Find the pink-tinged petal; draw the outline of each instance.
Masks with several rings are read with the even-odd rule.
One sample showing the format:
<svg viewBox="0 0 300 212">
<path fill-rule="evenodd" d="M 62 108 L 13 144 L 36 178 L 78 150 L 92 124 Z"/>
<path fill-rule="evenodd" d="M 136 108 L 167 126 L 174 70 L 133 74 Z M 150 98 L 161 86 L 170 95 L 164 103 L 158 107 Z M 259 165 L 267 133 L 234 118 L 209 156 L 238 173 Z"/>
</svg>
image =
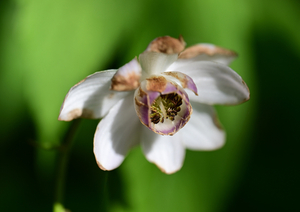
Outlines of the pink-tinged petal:
<svg viewBox="0 0 300 212">
<path fill-rule="evenodd" d="M 167 83 L 164 90 L 161 91 L 161 94 L 166 94 L 179 92 L 179 85 L 178 87 L 175 83 L 167 82 Z"/>
<path fill-rule="evenodd" d="M 198 96 L 193 95 L 189 95 L 189 98 L 193 101 L 206 104 L 218 104 L 233 105 L 242 103 L 250 99 L 250 92 L 246 84 L 243 80 L 237 73 L 227 66 L 223 64 L 207 61 L 193 61 L 195 62 L 184 63 L 176 62 L 169 67 L 167 71 L 170 72 L 182 72 L 186 74 L 192 78 L 197 87 L 198 91 Z"/>
<path fill-rule="evenodd" d="M 94 137 L 94 152 L 97 163 L 100 168 L 104 170 L 112 170 L 118 167 L 123 161 L 128 151 L 134 146 L 139 143 L 140 131 L 140 127 L 142 127 L 139 120 L 136 115 L 133 105 L 132 98 L 133 100 L 133 95 L 129 95 L 129 96 L 119 101 L 99 123 Z"/>
<path fill-rule="evenodd" d="M 171 174 L 181 169 L 184 160 L 185 154 L 185 149 L 180 134 L 176 134 L 173 136 L 165 136 L 159 135 L 153 132 L 147 128 L 143 127 L 142 132 L 143 134 L 141 142 L 142 149 L 148 161 L 153 163 L 163 172 L 167 174 Z"/>
<path fill-rule="evenodd" d="M 212 61 L 222 63 L 226 65 L 228 65 L 237 57 L 237 53 L 233 51 L 213 45 L 214 44 L 208 44 L 202 43 L 204 44 L 198 44 L 190 47 L 181 52 L 179 56 L 179 61 L 183 62 L 186 61 Z"/>
<path fill-rule="evenodd" d="M 142 82 L 140 87 L 135 91 L 134 98 L 134 104 L 137 116 L 138 116 L 142 124 L 149 126 L 151 122 L 150 118 L 150 114 L 149 109 L 150 105 L 154 102 L 154 100 L 160 96 L 160 93 L 156 91 L 149 91 L 145 92 L 146 90 L 146 83 Z"/>
<path fill-rule="evenodd" d="M 189 99 L 185 91 L 178 85 L 174 83 L 158 79 L 165 77 L 160 76 L 158 77 L 153 77 L 142 82 L 140 86 L 135 93 L 135 106 L 136 112 L 142 124 L 146 126 L 154 132 L 158 134 L 165 135 L 173 135 L 183 127 L 188 121 L 192 113 L 192 108 L 189 102 Z M 156 81 L 159 85 L 155 85 Z"/>
<path fill-rule="evenodd" d="M 173 63 L 177 60 L 178 56 L 178 54 L 166 54 L 154 52 L 143 52 L 143 53 L 139 55 L 139 61 L 141 65 L 142 69 L 142 76 L 140 81 L 142 81 L 147 78 L 153 75 L 158 75 L 163 72 Z"/>
<path fill-rule="evenodd" d="M 126 91 L 135 89 L 139 86 L 139 82 L 141 75 L 141 67 L 136 58 L 135 58 L 120 68 L 118 70 L 111 80 L 111 90 L 120 91 Z"/>
<path fill-rule="evenodd" d="M 167 79 L 175 82 L 182 86 L 184 88 L 190 89 L 192 91 L 197 95 L 197 87 L 194 82 L 192 78 L 187 75 L 180 72 L 165 72 L 161 74 L 167 78 Z"/>
<path fill-rule="evenodd" d="M 194 102 L 191 102 L 193 109 L 193 113 L 189 121 L 183 129 L 179 133 L 182 135 L 184 144 L 187 149 L 196 150 L 212 150 L 220 148 L 224 145 L 226 136 L 224 131 L 218 119 L 216 112 L 212 106 Z"/>
<path fill-rule="evenodd" d="M 128 92 L 116 92 L 109 89 L 110 87 L 111 79 L 116 72 L 116 70 L 109 70 L 107 71 L 97 72 L 89 76 L 71 88 L 66 96 L 64 101 L 61 107 L 60 114 L 58 118 L 59 120 L 68 121 L 81 117 L 82 118 L 91 118 L 95 119 L 103 117 L 118 101 L 130 93 Z"/>
<path fill-rule="evenodd" d="M 186 44 L 184 41 L 183 37 L 181 35 L 178 39 L 170 37 L 171 36 L 162 36 L 164 37 L 159 37 L 153 40 L 148 46 L 146 50 L 146 51 L 163 53 L 166 54 L 174 54 L 182 52 L 184 49 Z"/>
</svg>

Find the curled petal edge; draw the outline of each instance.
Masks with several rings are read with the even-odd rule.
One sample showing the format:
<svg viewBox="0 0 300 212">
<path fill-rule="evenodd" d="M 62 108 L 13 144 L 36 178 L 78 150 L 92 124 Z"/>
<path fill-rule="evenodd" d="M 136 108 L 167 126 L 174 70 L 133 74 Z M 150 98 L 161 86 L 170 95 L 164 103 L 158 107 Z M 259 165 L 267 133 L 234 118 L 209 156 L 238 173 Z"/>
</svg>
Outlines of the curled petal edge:
<svg viewBox="0 0 300 212">
<path fill-rule="evenodd" d="M 164 89 L 159 91 L 155 90 L 149 90 L 149 85 L 147 81 L 143 81 L 140 86 L 136 91 L 134 97 L 135 110 L 142 124 L 144 125 L 154 132 L 161 135 L 173 135 L 181 129 L 188 121 L 192 113 L 192 107 L 189 101 L 187 93 L 178 85 L 174 83 L 167 81 L 163 87 Z M 180 100 L 180 108 L 178 112 L 175 112 L 175 115 L 170 116 L 167 114 L 173 114 L 168 110 L 172 111 L 172 108 L 167 108 L 163 105 L 162 101 L 169 101 L 168 97 L 172 100 L 176 98 Z M 160 113 L 159 120 L 156 124 L 152 119 L 151 114 L 153 115 L 153 105 L 155 104 L 160 105 Z M 164 100 L 160 99 L 164 98 Z"/>
<path fill-rule="evenodd" d="M 163 75 L 170 80 L 174 81 L 179 84 L 184 88 L 186 88 L 192 91 L 198 96 L 198 94 L 197 87 L 192 78 L 185 74 L 180 72 L 165 72 L 161 75 Z"/>
<path fill-rule="evenodd" d="M 236 57 L 238 56 L 236 52 L 218 46 L 212 45 L 214 44 L 200 43 L 202 44 L 197 44 L 187 48 L 179 54 L 179 59 L 189 59 L 197 56 L 201 54 L 205 54 L 210 56 L 219 55 L 227 56 Z"/>
<path fill-rule="evenodd" d="M 237 53 L 231 50 L 226 49 L 221 47 L 210 44 L 202 43 L 204 44 L 197 44 L 190 47 L 189 47 L 179 54 L 178 61 L 184 62 L 199 61 L 212 61 L 220 63 L 227 65 L 231 65 L 230 64 L 233 60 L 237 58 Z"/>
</svg>

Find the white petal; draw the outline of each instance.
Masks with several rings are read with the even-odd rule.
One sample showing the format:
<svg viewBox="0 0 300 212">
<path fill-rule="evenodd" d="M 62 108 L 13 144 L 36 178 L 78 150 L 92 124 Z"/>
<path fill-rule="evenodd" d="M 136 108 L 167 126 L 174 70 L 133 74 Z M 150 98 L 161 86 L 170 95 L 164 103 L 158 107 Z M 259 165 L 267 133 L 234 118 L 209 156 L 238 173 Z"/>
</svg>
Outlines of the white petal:
<svg viewBox="0 0 300 212">
<path fill-rule="evenodd" d="M 193 95 L 192 92 L 186 91 L 189 95 L 190 100 L 206 104 L 221 104 L 232 105 L 242 103 L 246 101 L 250 98 L 250 93 L 248 88 L 246 84 L 238 74 L 230 68 L 228 66 L 218 63 L 206 61 L 193 61 L 195 62 L 186 63 L 174 62 L 166 71 L 175 71 L 182 72 L 186 74 L 192 78 L 197 87 L 198 92 L 198 96 Z"/>
<path fill-rule="evenodd" d="M 129 149 L 131 148 L 139 142 L 140 130 L 141 125 L 139 120 L 135 112 L 133 104 L 133 95 L 131 95 L 118 102 L 100 122 L 97 127 L 97 129 L 94 138 L 94 152 L 97 163 L 101 169 L 106 170 L 111 170 L 117 168 L 123 161 Z"/>
<path fill-rule="evenodd" d="M 104 116 L 108 111 L 112 107 L 122 98 L 129 94 L 129 92 L 117 92 L 110 90 L 111 79 L 117 71 L 115 70 L 109 70 L 105 71 L 97 72 L 89 76 L 71 88 L 66 96 L 60 111 L 59 120 L 70 121 L 74 119 L 79 117 L 88 118 L 100 118 Z"/>
<path fill-rule="evenodd" d="M 206 105 L 200 103 L 192 102 L 193 113 L 189 121 L 184 128 L 182 128 L 180 132 L 183 138 L 183 141 L 186 147 L 187 148 L 193 150 L 212 150 L 217 149 L 223 146 L 225 142 L 225 133 L 222 129 L 218 120 L 216 112 L 212 106 Z"/>
<path fill-rule="evenodd" d="M 142 68 L 142 76 L 140 81 L 142 81 L 152 75 L 157 75 L 163 72 L 178 58 L 178 54 L 167 54 L 155 52 L 143 52 L 143 53 L 139 55 L 139 61 Z"/>
<path fill-rule="evenodd" d="M 179 56 L 179 60 L 180 62 L 201 61 L 212 61 L 222 63 L 226 65 L 229 65 L 237 56 L 237 54 L 233 51 L 216 46 L 212 44 L 211 44 L 201 43 L 203 44 L 198 44 L 190 47 L 181 52 Z"/>
<path fill-rule="evenodd" d="M 142 143 L 142 148 L 145 155 L 148 161 L 153 163 L 157 165 L 163 172 L 169 174 L 173 173 L 177 171 L 182 167 L 185 155 L 185 150 L 184 146 L 182 142 L 182 137 L 178 134 L 171 136 L 165 136 L 159 135 L 153 132 L 147 128 L 143 126 Z"/>
<path fill-rule="evenodd" d="M 134 59 L 120 68 L 118 70 L 111 80 L 112 81 L 111 85 L 111 89 L 117 91 L 126 91 L 136 89 L 139 85 L 139 81 L 141 74 L 141 67 L 139 63 L 135 57 Z"/>
</svg>

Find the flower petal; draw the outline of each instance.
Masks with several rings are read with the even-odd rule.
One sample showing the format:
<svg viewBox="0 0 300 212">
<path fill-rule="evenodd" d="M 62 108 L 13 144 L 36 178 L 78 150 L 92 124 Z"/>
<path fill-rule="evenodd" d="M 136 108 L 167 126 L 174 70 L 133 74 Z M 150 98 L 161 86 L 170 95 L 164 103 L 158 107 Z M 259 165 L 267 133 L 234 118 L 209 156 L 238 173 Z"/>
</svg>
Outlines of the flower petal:
<svg viewBox="0 0 300 212">
<path fill-rule="evenodd" d="M 154 132 L 163 135 L 173 135 L 183 127 L 188 121 L 192 113 L 192 108 L 189 102 L 188 96 L 184 90 L 178 85 L 168 81 L 162 76 L 150 78 L 142 82 L 140 86 L 135 93 L 135 109 L 137 114 L 140 119 L 141 123 L 146 126 Z"/>
<path fill-rule="evenodd" d="M 135 58 L 120 68 L 118 70 L 111 80 L 112 81 L 111 85 L 111 89 L 113 90 L 120 91 L 126 91 L 136 89 L 139 85 L 139 80 L 141 76 L 141 67 L 136 58 Z"/>
<path fill-rule="evenodd" d="M 167 71 L 169 72 L 174 71 L 182 72 L 186 74 L 192 78 L 197 87 L 198 91 L 198 96 L 190 95 L 191 92 L 188 92 L 189 98 L 194 101 L 206 104 L 221 104 L 232 105 L 242 103 L 250 99 L 250 92 L 246 84 L 239 75 L 227 66 L 222 64 L 208 61 L 195 61 L 187 63 L 176 62 L 169 67 Z"/>
<path fill-rule="evenodd" d="M 171 174 L 177 171 L 182 167 L 185 155 L 185 149 L 180 134 L 176 134 L 173 136 L 164 136 L 156 134 L 147 128 L 143 127 L 142 131 L 143 135 L 141 142 L 142 149 L 148 161 L 156 164 L 161 171 L 168 174 Z"/>
<path fill-rule="evenodd" d="M 151 76 L 152 75 L 158 75 L 166 70 L 171 64 L 175 62 L 178 57 L 178 54 L 166 54 L 154 52 L 143 52 L 143 53 L 139 55 L 139 59 L 142 69 L 142 76 L 141 81 Z"/>
<path fill-rule="evenodd" d="M 111 170 L 117 168 L 123 161 L 129 149 L 139 143 L 140 129 L 141 125 L 139 120 L 136 115 L 133 105 L 132 98 L 133 100 L 133 95 L 129 95 L 129 96 L 119 101 L 99 123 L 94 137 L 94 152 L 97 163 L 101 169 L 106 170 Z"/>
<path fill-rule="evenodd" d="M 237 53 L 233 51 L 216 46 L 212 44 L 208 44 L 202 43 L 204 44 L 198 44 L 190 47 L 181 52 L 179 56 L 179 61 L 183 61 L 187 60 L 192 61 L 212 61 L 222 63 L 226 65 L 228 65 L 237 57 Z"/>
<path fill-rule="evenodd" d="M 168 80 L 173 81 L 180 85 L 181 85 L 181 87 L 189 89 L 195 93 L 197 96 L 197 88 L 192 78 L 187 75 L 180 72 L 165 72 L 161 74 L 168 79 Z"/>
<path fill-rule="evenodd" d="M 192 102 L 193 113 L 189 121 L 183 129 L 179 133 L 182 135 L 184 144 L 185 144 L 186 148 L 193 150 L 212 150 L 217 149 L 223 146 L 225 142 L 225 133 L 223 130 L 217 117 L 217 115 L 213 107 L 209 105 L 205 105 L 200 103 Z"/>
<path fill-rule="evenodd" d="M 71 88 L 66 96 L 61 108 L 60 114 L 58 120 L 70 121 L 79 117 L 86 118 L 92 118 L 94 119 L 103 117 L 119 100 L 129 94 L 129 92 L 116 92 L 109 89 L 111 81 L 110 81 L 113 76 L 116 72 L 116 70 L 110 70 L 106 71 L 97 72 L 87 77 L 83 80 Z"/>
<path fill-rule="evenodd" d="M 180 37 L 178 39 L 170 37 L 171 36 L 162 36 L 164 37 L 159 37 L 153 40 L 148 46 L 146 50 L 146 51 L 163 53 L 168 54 L 173 54 L 178 53 L 184 50 L 186 44 L 182 36 L 178 36 Z"/>
</svg>

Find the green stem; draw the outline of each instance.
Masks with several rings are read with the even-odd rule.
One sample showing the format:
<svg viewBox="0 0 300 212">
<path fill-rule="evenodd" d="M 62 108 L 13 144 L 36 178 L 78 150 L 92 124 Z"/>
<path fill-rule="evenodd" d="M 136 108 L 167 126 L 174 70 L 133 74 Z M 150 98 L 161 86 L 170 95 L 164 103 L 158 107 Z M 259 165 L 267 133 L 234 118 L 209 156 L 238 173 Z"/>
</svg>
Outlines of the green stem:
<svg viewBox="0 0 300 212">
<path fill-rule="evenodd" d="M 104 181 L 103 194 L 104 200 L 103 198 L 104 204 L 104 211 L 107 211 L 105 212 L 109 211 L 108 208 L 109 210 L 109 205 L 108 190 L 108 174 L 110 174 L 106 171 L 105 173 L 104 171 Z"/>
<path fill-rule="evenodd" d="M 61 146 L 59 154 L 58 168 L 57 173 L 56 183 L 55 192 L 55 197 L 54 201 L 53 212 L 64 212 L 66 211 L 63 205 L 64 190 L 66 173 L 68 160 L 69 158 L 69 154 L 71 147 L 72 146 L 75 134 L 80 122 L 80 119 L 75 119 L 72 123 L 65 137 L 64 142 Z"/>
</svg>

